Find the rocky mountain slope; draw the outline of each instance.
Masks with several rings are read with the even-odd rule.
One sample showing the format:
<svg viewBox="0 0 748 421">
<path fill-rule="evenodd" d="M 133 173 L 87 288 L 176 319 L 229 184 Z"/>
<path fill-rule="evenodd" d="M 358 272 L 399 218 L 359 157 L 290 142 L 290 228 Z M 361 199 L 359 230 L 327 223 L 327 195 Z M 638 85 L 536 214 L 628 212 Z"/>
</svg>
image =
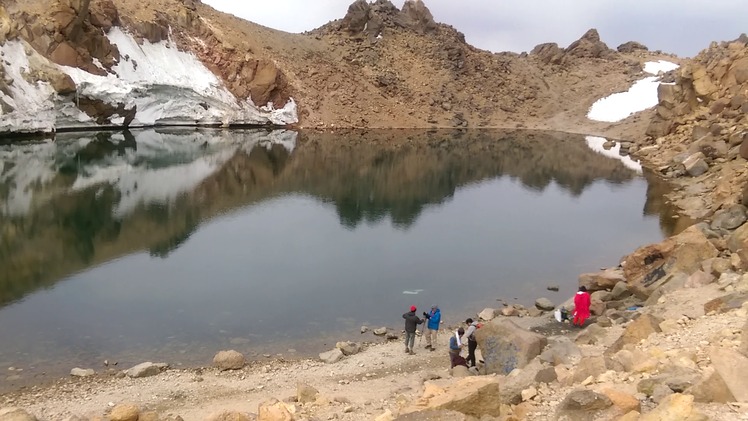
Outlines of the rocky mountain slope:
<svg viewBox="0 0 748 421">
<path fill-rule="evenodd" d="M 631 151 L 677 187 L 666 197 L 684 213 L 695 218 L 710 218 L 715 212 L 737 204 L 748 204 L 746 193 L 748 173 L 745 169 L 745 160 L 748 156 L 748 58 L 748 37 L 744 34 L 734 41 L 714 43 L 675 72 L 673 83 L 660 85 L 658 92 L 659 103 L 646 131 L 646 136 L 635 138 L 636 144 Z"/>
<path fill-rule="evenodd" d="M 526 127 L 604 133 L 610 126 L 589 121 L 584 117 L 591 103 L 613 91 L 624 90 L 640 76 L 642 61 L 661 56 L 636 43 L 623 44 L 617 52 L 607 47 L 593 29 L 565 49 L 551 43 L 538 46 L 530 54 L 492 53 L 471 47 L 454 27 L 435 22 L 422 1 L 407 1 L 401 11 L 387 0 L 353 2 L 344 18 L 306 34 L 290 34 L 266 28 L 217 11 L 195 0 L 158 0 L 145 3 L 126 0 L 56 0 L 49 4 L 30 0 L 9 0 L 0 9 L 0 42 L 4 64 L 0 68 L 0 131 L 42 131 L 91 125 L 215 124 L 246 123 L 299 124 L 304 127 Z"/>
</svg>

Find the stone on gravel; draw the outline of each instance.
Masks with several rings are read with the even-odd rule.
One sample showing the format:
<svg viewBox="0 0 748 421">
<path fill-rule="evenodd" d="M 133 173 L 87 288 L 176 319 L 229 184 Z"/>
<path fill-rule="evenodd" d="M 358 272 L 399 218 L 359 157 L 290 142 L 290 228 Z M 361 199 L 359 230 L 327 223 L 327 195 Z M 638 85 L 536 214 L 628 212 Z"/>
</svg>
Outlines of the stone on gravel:
<svg viewBox="0 0 748 421">
<path fill-rule="evenodd" d="M 639 421 L 706 421 L 708 418 L 696 410 L 693 405 L 694 397 L 690 395 L 678 394 L 673 394 L 665 398 L 654 410 L 640 416 Z"/>
<path fill-rule="evenodd" d="M 549 299 L 545 298 L 538 298 L 535 302 L 535 307 L 538 309 L 546 311 L 550 311 L 554 310 L 555 306 L 554 305 Z"/>
<path fill-rule="evenodd" d="M 37 421 L 37 418 L 26 411 L 24 409 L 12 407 L 6 408 L 0 408 L 0 421 Z"/>
<path fill-rule="evenodd" d="M 701 270 L 697 270 L 689 276 L 685 284 L 685 288 L 699 288 L 709 284 L 715 281 L 713 274 L 708 274 Z"/>
<path fill-rule="evenodd" d="M 343 342 L 336 342 L 336 348 L 341 350 L 345 356 L 355 355 L 361 351 L 361 346 L 354 342 L 348 341 Z"/>
<path fill-rule="evenodd" d="M 117 405 L 113 407 L 108 417 L 110 421 L 137 421 L 139 417 L 140 413 L 140 409 L 137 405 L 130 403 L 123 403 Z"/>
<path fill-rule="evenodd" d="M 556 338 L 549 339 L 549 344 L 539 357 L 541 361 L 554 365 L 554 366 L 562 364 L 571 364 L 581 357 L 581 352 L 578 346 L 571 342 L 569 338 L 561 336 Z"/>
<path fill-rule="evenodd" d="M 247 414 L 235 411 L 224 411 L 212 414 L 206 418 L 206 421 L 251 421 L 252 419 Z M 274 421 L 277 419 L 273 418 L 274 419 L 267 419 L 264 421 Z"/>
<path fill-rule="evenodd" d="M 246 363 L 246 359 L 244 355 L 238 351 L 232 350 L 225 350 L 217 352 L 213 359 L 213 365 L 222 370 L 236 370 L 240 369 L 244 367 Z"/>
<path fill-rule="evenodd" d="M 500 413 L 501 402 L 499 390 L 499 378 L 495 376 L 472 376 L 460 380 L 445 388 L 445 392 L 429 398 L 422 398 L 410 406 L 403 409 L 402 414 L 407 414 L 427 410 L 449 410 L 456 411 L 469 416 L 480 418 L 486 416 L 498 417 Z"/>
<path fill-rule="evenodd" d="M 77 368 L 78 367 L 71 369 L 70 375 L 76 377 L 89 377 L 95 375 L 95 370 L 91 369 L 87 369 Z"/>
<path fill-rule="evenodd" d="M 709 170 L 709 166 L 705 159 L 705 155 L 701 152 L 697 152 L 689 156 L 683 161 L 683 165 L 686 171 L 689 175 L 693 177 L 697 177 L 703 174 Z"/>
<path fill-rule="evenodd" d="M 740 204 L 736 204 L 728 208 L 717 211 L 712 219 L 712 222 L 710 226 L 712 230 L 727 230 L 729 231 L 734 230 L 742 225 L 746 222 L 746 207 Z"/>
<path fill-rule="evenodd" d="M 537 396 L 538 392 L 536 388 L 535 387 L 531 387 L 527 389 L 526 389 L 521 392 L 521 398 L 523 402 L 531 399 Z"/>
<path fill-rule="evenodd" d="M 164 370 L 169 366 L 164 363 L 159 363 L 145 362 L 132 367 L 125 371 L 125 375 L 132 378 L 139 378 L 152 376 L 160 374 Z"/>
<path fill-rule="evenodd" d="M 406 414 L 394 419 L 394 421 L 468 421 L 468 416 L 459 412 L 450 410 L 426 410 L 407 414 Z M 385 419 L 380 420 L 379 416 L 375 421 L 384 421 Z"/>
<path fill-rule="evenodd" d="M 257 421 L 294 421 L 294 417 L 285 404 L 275 399 L 271 399 L 260 404 L 258 408 Z M 236 419 L 236 421 L 245 421 L 244 419 Z M 249 421 L 249 417 L 245 420 Z"/>
<path fill-rule="evenodd" d="M 316 401 L 319 394 L 319 391 L 313 387 L 303 383 L 297 383 L 297 392 L 296 394 L 297 402 L 302 403 L 308 403 Z"/>
<path fill-rule="evenodd" d="M 546 368 L 542 369 L 536 374 L 535 379 L 536 383 L 551 383 L 557 380 L 557 374 L 555 368 L 551 367 Z"/>
<path fill-rule="evenodd" d="M 648 338 L 653 333 L 661 332 L 659 325 L 663 321 L 659 318 L 649 314 L 643 314 L 628 325 L 620 337 L 606 352 L 610 354 L 620 351 L 624 345 L 630 344 L 637 345 L 640 341 Z"/>
<path fill-rule="evenodd" d="M 568 394 L 560 404 L 557 413 L 557 419 L 565 419 L 578 421 L 591 420 L 595 419 L 599 413 L 601 411 L 611 407 L 613 403 L 608 397 L 604 395 L 591 390 L 575 390 Z"/>
<path fill-rule="evenodd" d="M 339 349 L 336 348 L 332 350 L 325 352 L 319 354 L 319 358 L 324 362 L 330 364 L 335 363 L 341 360 L 344 356 L 343 352 Z"/>
<path fill-rule="evenodd" d="M 619 409 L 620 412 L 625 414 L 634 411 L 641 412 L 641 402 L 632 395 L 628 393 L 612 388 L 607 388 L 601 391 L 605 396 L 609 398 L 615 407 Z"/>
<path fill-rule="evenodd" d="M 452 377 L 460 378 L 467 377 L 471 375 L 469 370 L 467 366 L 462 365 L 458 365 L 450 369 L 450 373 Z"/>
<path fill-rule="evenodd" d="M 385 327 L 381 327 L 373 330 L 373 334 L 379 336 L 383 336 L 387 334 L 387 328 Z"/>
<path fill-rule="evenodd" d="M 583 330 L 577 334 L 574 340 L 575 344 L 592 345 L 596 344 L 603 338 L 604 338 L 607 332 L 606 329 L 599 325 L 595 324 L 591 324 Z"/>
<path fill-rule="evenodd" d="M 494 319 L 496 317 L 496 313 L 497 313 L 496 309 L 490 308 L 485 308 L 485 309 L 481 311 L 478 315 L 478 317 L 482 320 L 486 321 L 490 321 Z"/>
<path fill-rule="evenodd" d="M 485 363 L 484 367 L 487 374 L 507 374 L 516 368 L 524 367 L 527 363 L 541 353 L 549 341 L 545 336 L 523 329 L 510 320 L 502 319 L 497 319 L 489 323 L 484 324 L 482 328 L 477 330 L 475 335 L 480 351 Z"/>
</svg>

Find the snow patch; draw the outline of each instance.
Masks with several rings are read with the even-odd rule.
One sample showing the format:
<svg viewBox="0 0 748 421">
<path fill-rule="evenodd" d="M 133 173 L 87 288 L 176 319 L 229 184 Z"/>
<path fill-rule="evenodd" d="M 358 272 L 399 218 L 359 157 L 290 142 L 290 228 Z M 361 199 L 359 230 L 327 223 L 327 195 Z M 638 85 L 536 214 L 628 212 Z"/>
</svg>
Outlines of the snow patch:
<svg viewBox="0 0 748 421">
<path fill-rule="evenodd" d="M 23 76 L 29 72 L 29 61 L 23 44 L 18 41 L 9 41 L 0 46 L 0 64 L 4 69 L 6 77 L 10 77 L 14 81 L 9 86 L 10 96 L 0 91 L 0 100 L 13 108 L 11 112 L 4 114 L 0 106 L 0 132 L 51 132 L 55 125 L 55 105 L 53 99 L 57 94 L 48 82 L 29 83 Z"/>
<path fill-rule="evenodd" d="M 636 113 L 658 105 L 657 88 L 659 85 L 658 76 L 651 76 L 635 82 L 627 92 L 615 93 L 607 97 L 600 99 L 594 103 L 588 111 L 587 118 L 597 121 L 606 122 L 618 122 Z M 646 73 L 655 74 L 661 71 L 669 71 L 678 67 L 677 64 L 661 60 L 657 62 L 646 62 L 644 68 Z"/>
<path fill-rule="evenodd" d="M 603 145 L 608 141 L 606 138 L 594 136 L 586 136 L 585 139 L 588 147 L 592 150 L 604 156 L 616 159 L 622 162 L 624 166 L 637 172 L 642 174 L 642 168 L 640 163 L 634 160 L 629 156 L 620 156 L 620 143 L 616 142 L 615 146 L 614 146 L 609 149 L 605 149 Z"/>
<path fill-rule="evenodd" d="M 644 72 L 654 75 L 658 75 L 660 72 L 665 73 L 676 69 L 680 66 L 678 64 L 662 60 L 652 62 L 646 62 L 644 65 Z"/>
</svg>

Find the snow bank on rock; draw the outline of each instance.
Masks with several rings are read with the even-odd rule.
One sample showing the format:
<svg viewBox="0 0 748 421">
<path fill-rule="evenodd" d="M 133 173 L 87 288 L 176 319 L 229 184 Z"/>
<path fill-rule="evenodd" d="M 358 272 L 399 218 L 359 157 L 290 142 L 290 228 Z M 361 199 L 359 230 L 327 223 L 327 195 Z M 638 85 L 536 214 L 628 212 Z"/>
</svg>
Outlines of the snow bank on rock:
<svg viewBox="0 0 748 421">
<path fill-rule="evenodd" d="M 616 143 L 613 147 L 605 150 L 604 144 L 609 141 L 606 138 L 594 136 L 586 136 L 585 139 L 589 148 L 600 154 L 620 161 L 628 168 L 640 173 L 642 172 L 642 167 L 640 163 L 634 160 L 629 156 L 620 156 L 620 143 Z"/>
<path fill-rule="evenodd" d="M 10 96 L 0 91 L 0 99 L 14 110 L 7 113 L 2 112 L 4 107 L 0 107 L 0 132 L 51 132 L 55 125 L 55 105 L 53 99 L 57 94 L 48 82 L 30 83 L 22 76 L 30 71 L 28 57 L 22 43 L 18 41 L 9 41 L 0 46 L 0 64 L 4 69 L 5 75 L 14 81 L 9 86 Z"/>
<path fill-rule="evenodd" d="M 250 100 L 239 102 L 214 74 L 192 53 L 180 51 L 170 41 L 163 41 L 153 44 L 147 41 L 138 44 L 133 36 L 114 26 L 107 35 L 111 43 L 117 46 L 121 57 L 119 63 L 113 67 L 114 75 L 97 76 L 75 68 L 65 67 L 64 71 L 70 75 L 79 87 L 79 92 L 83 95 L 100 99 L 112 105 L 123 104 L 128 108 L 136 107 L 137 113 L 131 125 L 142 126 L 177 124 L 260 124 L 271 123 L 280 125 L 298 123 L 295 101 L 290 100 L 284 108 L 276 110 L 271 106 L 256 107 Z"/>
<path fill-rule="evenodd" d="M 170 41 L 136 43 L 133 36 L 116 27 L 107 34 L 111 42 L 118 47 L 121 57 L 112 74 L 104 76 L 95 75 L 73 67 L 57 66 L 77 84 L 77 95 L 97 99 L 114 106 L 122 104 L 128 109 L 136 108 L 136 115 L 130 126 L 214 124 L 267 124 L 284 125 L 298 122 L 296 103 L 291 99 L 282 109 L 274 109 L 272 104 L 257 106 L 250 100 L 238 100 L 208 68 L 192 53 L 181 51 Z M 56 129 L 97 126 L 95 120 L 79 110 L 69 98 L 60 98 L 48 83 L 28 83 L 22 75 L 29 71 L 28 55 L 37 53 L 25 50 L 23 42 L 10 41 L 0 46 L 0 54 L 5 72 L 13 81 L 10 87 L 10 96 L 0 92 L 0 98 L 15 110 L 4 115 L 0 110 L 0 132 L 50 132 Z M 111 119 L 113 125 L 123 125 L 124 117 L 118 116 Z"/>
<path fill-rule="evenodd" d="M 657 88 L 660 84 L 657 76 L 650 76 L 638 81 L 626 92 L 616 93 L 595 102 L 588 112 L 587 117 L 592 120 L 606 122 L 617 122 L 626 118 L 635 113 L 645 110 L 658 104 Z M 656 74 L 669 71 L 679 67 L 677 64 L 662 60 L 655 62 L 649 62 L 645 63 L 644 68 L 645 72 L 652 74 Z"/>
</svg>

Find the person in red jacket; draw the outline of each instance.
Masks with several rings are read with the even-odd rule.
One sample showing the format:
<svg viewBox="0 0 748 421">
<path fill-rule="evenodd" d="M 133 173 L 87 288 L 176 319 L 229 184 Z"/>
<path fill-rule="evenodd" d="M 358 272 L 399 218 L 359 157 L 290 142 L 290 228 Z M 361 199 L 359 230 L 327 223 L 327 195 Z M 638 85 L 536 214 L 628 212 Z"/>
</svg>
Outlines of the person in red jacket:
<svg viewBox="0 0 748 421">
<path fill-rule="evenodd" d="M 574 314 L 573 324 L 581 327 L 590 315 L 590 295 L 587 291 L 586 286 L 580 286 L 579 289 L 574 298 L 575 309 Z"/>
</svg>

